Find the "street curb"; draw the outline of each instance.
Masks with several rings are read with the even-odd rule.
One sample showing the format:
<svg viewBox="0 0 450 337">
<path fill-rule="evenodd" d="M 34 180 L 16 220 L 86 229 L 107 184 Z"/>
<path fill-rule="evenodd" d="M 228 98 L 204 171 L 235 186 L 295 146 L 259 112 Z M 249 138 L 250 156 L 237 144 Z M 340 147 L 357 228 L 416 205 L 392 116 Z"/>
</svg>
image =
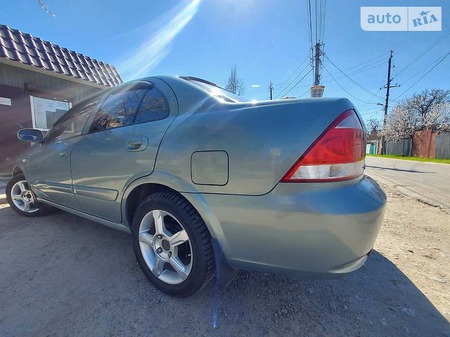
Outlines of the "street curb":
<svg viewBox="0 0 450 337">
<path fill-rule="evenodd" d="M 397 191 L 403 195 L 410 197 L 417 200 L 421 202 L 440 209 L 445 213 L 450 214 L 450 206 L 437 201 L 431 198 L 426 197 L 403 186 L 396 183 L 396 182 L 384 177 L 381 177 L 375 173 L 371 172 L 369 176 L 375 180 L 384 184 L 393 186 Z M 388 158 L 391 159 L 393 158 Z"/>
<path fill-rule="evenodd" d="M 450 164 L 446 163 L 442 163 L 432 162 L 421 161 L 406 159 L 391 158 L 387 158 L 371 156 L 367 156 L 367 157 L 372 158 L 379 158 L 385 160 L 393 160 L 404 161 L 418 163 L 428 164 L 441 165 L 445 165 L 450 166 Z"/>
</svg>

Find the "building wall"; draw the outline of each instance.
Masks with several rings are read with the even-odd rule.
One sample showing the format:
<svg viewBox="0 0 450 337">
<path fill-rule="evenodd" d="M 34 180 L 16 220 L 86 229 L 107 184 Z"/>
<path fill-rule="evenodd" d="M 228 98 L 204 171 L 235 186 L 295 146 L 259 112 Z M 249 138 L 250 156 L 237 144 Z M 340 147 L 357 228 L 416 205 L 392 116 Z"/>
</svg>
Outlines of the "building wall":
<svg viewBox="0 0 450 337">
<path fill-rule="evenodd" d="M 5 64 L 0 64 L 0 85 L 23 89 L 27 91 L 43 94 L 45 96 L 53 96 L 56 98 L 68 100 L 75 104 L 91 95 L 102 90 L 89 85 L 85 85 L 43 74 L 20 68 L 15 67 Z"/>
<path fill-rule="evenodd" d="M 436 133 L 431 130 L 425 130 L 421 131 L 415 131 L 413 135 L 413 156 L 418 157 L 431 158 L 435 158 L 435 151 Z"/>
<path fill-rule="evenodd" d="M 70 101 L 73 105 L 102 90 L 97 88 L 46 75 L 0 63 L 0 97 L 11 99 L 11 105 L 5 104 L 0 104 L 0 174 L 4 175 L 10 173 L 16 161 L 31 147 L 30 143 L 22 142 L 17 139 L 17 131 L 23 128 L 29 128 L 33 127 L 32 122 L 30 96 L 41 97 L 43 98 Z"/>
<path fill-rule="evenodd" d="M 11 98 L 11 105 L 0 104 L 0 173 L 6 173 L 10 172 L 17 157 L 17 154 L 23 153 L 31 147 L 30 143 L 21 142 L 17 138 L 16 134 L 19 129 L 26 127 L 31 127 L 31 114 L 30 99 L 25 94 L 22 89 L 4 86 L 0 85 L 0 97 Z"/>
</svg>

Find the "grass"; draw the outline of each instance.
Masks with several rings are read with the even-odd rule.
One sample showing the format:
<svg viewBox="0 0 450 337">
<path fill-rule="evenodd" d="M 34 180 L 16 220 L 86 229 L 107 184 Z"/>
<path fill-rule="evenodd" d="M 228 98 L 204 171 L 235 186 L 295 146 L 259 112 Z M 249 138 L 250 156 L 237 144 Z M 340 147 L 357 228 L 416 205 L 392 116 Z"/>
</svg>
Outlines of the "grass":
<svg viewBox="0 0 450 337">
<path fill-rule="evenodd" d="M 394 155 L 381 155 L 367 154 L 367 156 L 385 158 L 389 158 L 407 160 L 423 162 L 430 162 L 446 164 L 450 164 L 450 159 L 427 158 L 415 157 L 410 157 Z"/>
</svg>

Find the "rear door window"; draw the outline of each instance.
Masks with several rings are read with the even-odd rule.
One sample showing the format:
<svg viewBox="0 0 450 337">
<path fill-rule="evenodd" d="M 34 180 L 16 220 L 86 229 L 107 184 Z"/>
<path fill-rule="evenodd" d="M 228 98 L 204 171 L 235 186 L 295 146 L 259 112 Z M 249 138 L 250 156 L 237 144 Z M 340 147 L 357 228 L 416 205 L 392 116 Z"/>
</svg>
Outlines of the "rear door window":
<svg viewBox="0 0 450 337">
<path fill-rule="evenodd" d="M 141 87 L 125 91 L 118 91 L 110 94 L 103 103 L 96 116 L 91 127 L 91 132 L 95 132 L 130 125 L 134 122 L 136 112 L 140 105 L 148 89 L 148 88 Z"/>
<path fill-rule="evenodd" d="M 169 114 L 169 107 L 168 103 L 166 99 L 163 95 L 157 88 L 153 87 L 147 91 L 138 109 L 134 123 L 136 124 L 150 122 L 160 120 L 166 118 Z"/>
</svg>

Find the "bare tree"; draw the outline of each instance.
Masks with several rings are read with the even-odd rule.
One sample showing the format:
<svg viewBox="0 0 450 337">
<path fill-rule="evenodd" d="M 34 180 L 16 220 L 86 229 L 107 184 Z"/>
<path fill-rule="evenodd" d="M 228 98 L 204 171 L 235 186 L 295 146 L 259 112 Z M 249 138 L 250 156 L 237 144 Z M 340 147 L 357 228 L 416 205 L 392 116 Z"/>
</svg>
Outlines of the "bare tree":
<svg viewBox="0 0 450 337">
<path fill-rule="evenodd" d="M 231 70 L 227 85 L 226 85 L 225 89 L 231 92 L 240 96 L 240 95 L 244 94 L 245 90 L 245 86 L 243 80 L 239 77 L 238 77 L 236 64 Z"/>
<path fill-rule="evenodd" d="M 367 130 L 368 140 L 377 140 L 379 136 L 379 132 L 381 131 L 381 124 L 380 120 L 373 118 L 372 118 L 367 121 L 366 126 Z"/>
<path fill-rule="evenodd" d="M 406 138 L 411 138 L 416 130 L 426 130 L 443 131 L 450 130 L 450 90 L 434 89 L 432 90 L 425 90 L 406 99 L 401 102 L 394 107 L 388 117 L 386 125 L 383 132 L 387 140 L 393 141 Z"/>
</svg>

